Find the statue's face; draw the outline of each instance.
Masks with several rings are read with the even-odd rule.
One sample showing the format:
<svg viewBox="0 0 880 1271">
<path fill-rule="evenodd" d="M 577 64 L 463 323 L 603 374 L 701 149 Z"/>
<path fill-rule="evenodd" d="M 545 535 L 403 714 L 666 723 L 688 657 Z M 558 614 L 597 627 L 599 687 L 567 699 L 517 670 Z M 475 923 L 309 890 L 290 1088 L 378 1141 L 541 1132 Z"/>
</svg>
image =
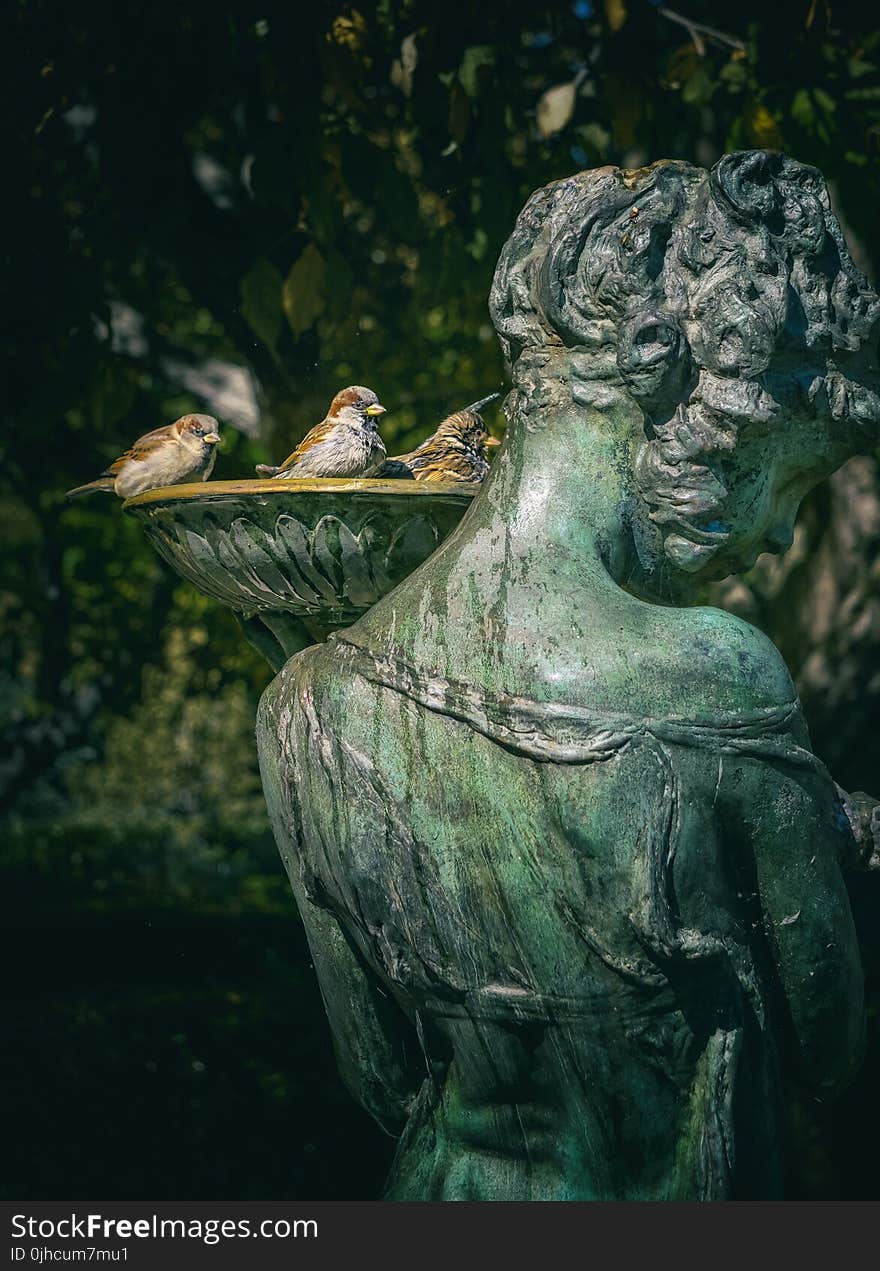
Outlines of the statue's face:
<svg viewBox="0 0 880 1271">
<path fill-rule="evenodd" d="M 774 420 L 753 436 L 746 422 L 723 476 L 728 490 L 727 509 L 731 528 L 729 540 L 715 562 L 715 577 L 748 569 L 762 552 L 783 553 L 792 543 L 797 512 L 806 493 L 848 459 L 857 447 L 853 442 L 853 434 L 869 435 L 880 427 L 880 379 L 874 350 L 867 348 L 853 359 L 838 359 L 838 367 L 828 362 L 820 371 L 804 369 L 798 374 L 769 374 L 764 377 L 767 395 L 774 405 Z"/>
<path fill-rule="evenodd" d="M 685 402 L 645 446 L 650 462 L 642 471 L 649 502 L 655 505 L 650 517 L 662 529 L 664 562 L 656 565 L 674 592 L 692 590 L 692 582 L 717 579 L 749 569 L 762 552 L 783 553 L 792 543 L 797 512 L 806 493 L 843 463 L 858 447 L 858 438 L 880 426 L 880 381 L 871 349 L 864 354 L 820 365 L 807 354 L 798 370 L 778 364 L 751 381 L 701 370 Z"/>
<path fill-rule="evenodd" d="M 748 570 L 762 553 L 782 554 L 791 546 L 798 509 L 806 493 L 838 465 L 830 456 L 830 448 L 820 429 L 796 428 L 791 431 L 789 448 L 780 447 L 776 438 L 746 437 L 740 441 L 736 454 L 715 464 L 728 492 L 722 517 L 709 522 L 709 526 L 724 534 L 723 543 L 699 573 L 701 578 L 714 580 Z"/>
</svg>

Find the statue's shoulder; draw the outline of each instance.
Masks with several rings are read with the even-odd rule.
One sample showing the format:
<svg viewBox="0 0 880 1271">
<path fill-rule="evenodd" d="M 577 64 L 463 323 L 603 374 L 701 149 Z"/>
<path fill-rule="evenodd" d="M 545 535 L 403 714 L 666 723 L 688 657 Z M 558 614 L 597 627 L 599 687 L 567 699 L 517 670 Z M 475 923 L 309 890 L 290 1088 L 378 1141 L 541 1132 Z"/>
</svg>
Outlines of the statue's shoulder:
<svg viewBox="0 0 880 1271">
<path fill-rule="evenodd" d="M 612 620 L 595 622 L 568 665 L 560 658 L 561 673 L 554 677 L 559 698 L 590 709 L 620 713 L 638 719 L 723 719 L 797 704 L 796 690 L 781 653 L 764 633 L 749 623 L 725 611 L 711 607 L 667 608 L 634 599 L 614 612 Z"/>
<path fill-rule="evenodd" d="M 707 711 L 750 711 L 774 708 L 796 701 L 796 690 L 784 659 L 772 641 L 755 626 L 728 612 L 711 606 L 674 611 L 675 618 L 668 622 L 662 648 L 663 666 L 672 692 L 680 705 L 678 713 L 701 713 Z"/>
<path fill-rule="evenodd" d="M 395 713 L 390 702 L 402 695 L 417 709 L 419 704 L 434 712 L 479 720 L 491 713 L 542 711 L 553 717 L 567 709 L 639 723 L 653 720 L 724 727 L 750 724 L 767 712 L 791 706 L 795 732 L 801 733 L 795 688 L 781 654 L 767 636 L 747 622 L 724 611 L 708 607 L 678 610 L 644 606 L 619 628 L 594 629 L 588 646 L 555 659 L 550 678 L 532 666 L 510 663 L 503 688 L 481 683 L 475 661 L 444 665 L 434 650 L 399 647 L 391 632 L 362 643 L 350 635 L 305 649 L 288 662 L 265 694 L 266 702 L 286 730 L 307 731 L 319 722 L 324 735 L 359 737 L 365 728 L 373 735 L 377 709 L 382 711 L 386 729 L 393 730 Z M 397 689 L 394 698 L 382 700 L 383 689 Z"/>
<path fill-rule="evenodd" d="M 308 647 L 292 657 L 281 670 L 264 693 L 266 708 L 285 713 L 291 726 L 295 727 L 316 712 L 327 725 L 333 719 L 344 719 L 357 705 L 358 693 L 348 648 L 341 642 L 332 639 Z"/>
</svg>

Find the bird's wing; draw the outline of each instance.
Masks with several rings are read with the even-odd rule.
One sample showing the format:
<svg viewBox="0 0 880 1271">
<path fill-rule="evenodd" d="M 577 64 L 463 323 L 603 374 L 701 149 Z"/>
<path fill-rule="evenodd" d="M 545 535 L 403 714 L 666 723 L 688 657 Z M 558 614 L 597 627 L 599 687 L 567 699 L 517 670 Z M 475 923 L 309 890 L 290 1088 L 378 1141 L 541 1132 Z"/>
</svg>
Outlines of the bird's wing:
<svg viewBox="0 0 880 1271">
<path fill-rule="evenodd" d="M 431 451 L 436 441 L 437 433 L 435 432 L 428 437 L 415 449 L 404 454 L 398 455 L 393 457 L 392 461 L 410 465 L 414 462 L 421 463 L 423 456 L 430 457 Z"/>
<path fill-rule="evenodd" d="M 415 455 L 408 465 L 418 480 L 476 481 L 473 462 L 467 455 L 459 451 L 449 450 L 439 454 Z"/>
<path fill-rule="evenodd" d="M 395 456 L 391 456 L 385 461 L 388 463 L 397 463 L 405 465 L 409 465 L 418 453 L 417 450 Z"/>
<path fill-rule="evenodd" d="M 295 465 L 307 452 L 327 438 L 333 427 L 332 422 L 325 418 L 322 422 L 312 428 L 306 435 L 296 448 L 278 467 L 278 471 L 284 471 Z"/>
<path fill-rule="evenodd" d="M 121 455 L 102 472 L 100 476 L 114 477 L 118 475 L 123 466 L 130 462 L 144 462 L 154 454 L 158 448 L 172 437 L 172 425 L 167 425 L 156 429 L 140 437 Z"/>
</svg>

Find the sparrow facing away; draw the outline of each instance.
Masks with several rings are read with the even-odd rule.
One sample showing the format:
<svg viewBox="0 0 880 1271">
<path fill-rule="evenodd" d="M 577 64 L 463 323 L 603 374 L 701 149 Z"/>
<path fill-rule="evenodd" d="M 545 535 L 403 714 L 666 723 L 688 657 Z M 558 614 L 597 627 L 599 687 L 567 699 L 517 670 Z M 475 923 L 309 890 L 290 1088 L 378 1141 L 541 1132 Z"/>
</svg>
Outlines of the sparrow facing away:
<svg viewBox="0 0 880 1271">
<path fill-rule="evenodd" d="M 485 453 L 486 448 L 500 445 L 499 440 L 489 435 L 479 411 L 499 397 L 500 393 L 495 393 L 447 417 L 430 437 L 414 451 L 388 459 L 378 472 L 377 477 L 412 478 L 416 480 L 480 483 L 488 473 L 489 467 Z"/>
<path fill-rule="evenodd" d="M 262 464 L 256 466 L 257 474 L 276 478 L 343 477 L 353 478 L 371 476 L 385 459 L 385 446 L 379 434 L 377 419 L 386 412 L 374 392 L 362 386 L 350 386 L 338 392 L 331 403 L 326 418 L 310 430 L 294 451 L 278 467 Z"/>
<path fill-rule="evenodd" d="M 68 500 L 98 491 L 113 492 L 121 498 L 126 499 L 158 487 L 208 480 L 216 461 L 216 446 L 219 441 L 219 424 L 213 416 L 202 414 L 186 414 L 171 424 L 156 429 L 140 437 L 94 481 L 68 491 L 65 496 Z"/>
</svg>

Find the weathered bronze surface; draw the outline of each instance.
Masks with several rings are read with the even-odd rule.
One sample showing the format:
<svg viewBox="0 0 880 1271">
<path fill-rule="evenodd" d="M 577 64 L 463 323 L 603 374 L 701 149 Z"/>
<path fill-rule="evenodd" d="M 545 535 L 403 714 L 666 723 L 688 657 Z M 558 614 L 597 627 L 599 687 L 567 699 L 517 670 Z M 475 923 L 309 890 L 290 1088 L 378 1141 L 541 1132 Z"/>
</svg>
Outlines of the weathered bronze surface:
<svg viewBox="0 0 880 1271">
<path fill-rule="evenodd" d="M 750 152 L 726 157 L 709 172 L 671 161 L 636 172 L 587 171 L 538 191 L 528 202 L 499 261 L 490 307 L 512 369 L 508 435 L 491 474 L 464 519 L 435 553 L 347 630 L 291 659 L 264 694 L 257 726 L 264 782 L 276 836 L 308 932 L 345 1082 L 381 1123 L 402 1137 L 386 1194 L 399 1199 L 717 1199 L 779 1195 L 779 1080 L 784 1070 L 828 1098 L 846 1082 L 858 1061 L 862 1034 L 862 970 L 840 867 L 858 858 L 874 801 L 846 799 L 813 753 L 789 675 L 775 647 L 755 629 L 718 609 L 686 606 L 703 580 L 743 570 L 762 550 L 785 551 L 802 495 L 850 455 L 875 443 L 880 423 L 877 356 L 880 301 L 852 265 L 819 173 L 778 155 Z M 240 575 L 240 563 L 217 556 L 217 576 Z"/>
<path fill-rule="evenodd" d="M 245 634 L 277 669 L 289 656 L 340 627 L 347 626 L 424 561 L 461 519 L 477 487 L 436 483 L 430 487 L 410 482 L 369 480 L 275 479 L 200 483 L 153 490 L 126 502 L 124 508 L 139 517 L 153 545 L 175 570 L 205 594 L 220 600 L 237 612 Z"/>
</svg>

